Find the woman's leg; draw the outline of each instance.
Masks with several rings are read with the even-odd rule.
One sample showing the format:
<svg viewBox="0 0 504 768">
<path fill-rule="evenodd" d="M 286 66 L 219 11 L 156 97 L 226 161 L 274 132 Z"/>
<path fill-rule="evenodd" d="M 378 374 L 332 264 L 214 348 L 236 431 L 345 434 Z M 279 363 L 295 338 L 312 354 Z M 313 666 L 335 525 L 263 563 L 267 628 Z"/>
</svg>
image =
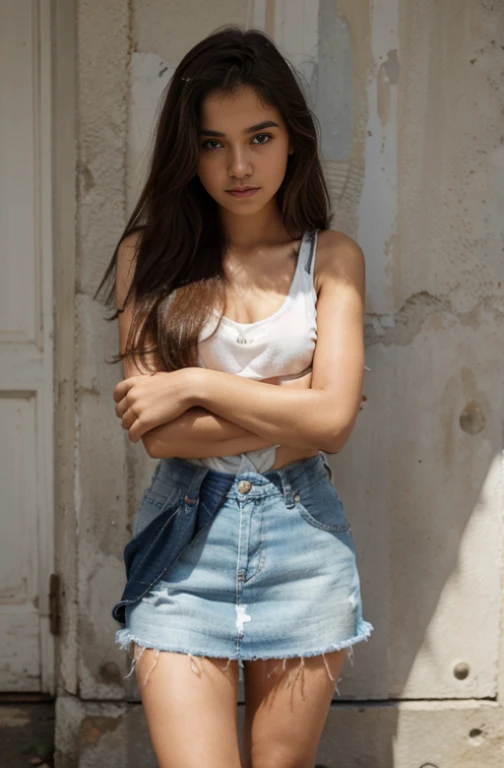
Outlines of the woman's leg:
<svg viewBox="0 0 504 768">
<path fill-rule="evenodd" d="M 236 722 L 238 682 L 238 664 L 236 660 L 218 659 L 135 647 L 137 659 L 135 669 L 153 748 L 160 768 L 241 768 Z"/>
<path fill-rule="evenodd" d="M 242 749 L 244 768 L 313 768 L 320 739 L 327 717 L 337 681 L 344 663 L 346 650 L 326 653 L 322 656 L 287 659 L 283 670 L 283 660 L 275 659 L 244 662 L 244 678 L 246 702 Z"/>
</svg>

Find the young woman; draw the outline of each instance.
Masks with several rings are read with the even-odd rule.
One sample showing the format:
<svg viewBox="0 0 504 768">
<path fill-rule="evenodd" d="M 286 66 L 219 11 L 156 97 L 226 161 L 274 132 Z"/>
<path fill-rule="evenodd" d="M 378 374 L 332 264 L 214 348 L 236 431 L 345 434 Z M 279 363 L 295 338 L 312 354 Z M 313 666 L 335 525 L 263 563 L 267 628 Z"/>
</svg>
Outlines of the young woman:
<svg viewBox="0 0 504 768">
<path fill-rule="evenodd" d="M 360 408 L 364 366 L 363 326 L 366 264 L 360 247 L 350 238 L 329 228 L 328 196 L 318 154 L 317 123 L 306 102 L 296 73 L 264 33 L 227 26 L 201 41 L 182 59 L 169 84 L 159 117 L 148 179 L 99 289 L 115 269 L 115 281 L 107 301 L 116 300 L 120 349 L 125 378 L 114 389 L 115 410 L 132 443 L 142 441 L 149 456 L 159 460 L 137 513 L 132 537 L 125 549 L 127 585 L 112 614 L 121 625 L 116 641 L 132 655 L 154 749 L 161 768 L 311 767 L 346 653 L 374 629 L 363 617 L 354 543 L 343 505 L 332 483 L 326 454 L 340 452 L 351 435 Z M 244 681 L 246 705 L 242 743 L 237 741 L 236 700 L 240 675 Z"/>
</svg>

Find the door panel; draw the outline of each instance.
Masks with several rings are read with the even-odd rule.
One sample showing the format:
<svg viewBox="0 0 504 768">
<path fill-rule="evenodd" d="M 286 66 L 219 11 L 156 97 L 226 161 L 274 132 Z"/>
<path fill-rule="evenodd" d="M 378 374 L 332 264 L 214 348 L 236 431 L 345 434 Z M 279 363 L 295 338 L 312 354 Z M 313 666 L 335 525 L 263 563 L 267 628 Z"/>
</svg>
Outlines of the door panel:
<svg viewBox="0 0 504 768">
<path fill-rule="evenodd" d="M 50 48 L 49 3 L 8 0 L 2 4 L 3 23 L 0 28 L 0 271 L 0 486 L 2 490 L 0 524 L 0 691 L 35 692 L 52 692 L 52 638 L 49 631 L 48 600 L 49 577 L 53 558 L 52 365 L 52 259 L 51 255 Z"/>
</svg>

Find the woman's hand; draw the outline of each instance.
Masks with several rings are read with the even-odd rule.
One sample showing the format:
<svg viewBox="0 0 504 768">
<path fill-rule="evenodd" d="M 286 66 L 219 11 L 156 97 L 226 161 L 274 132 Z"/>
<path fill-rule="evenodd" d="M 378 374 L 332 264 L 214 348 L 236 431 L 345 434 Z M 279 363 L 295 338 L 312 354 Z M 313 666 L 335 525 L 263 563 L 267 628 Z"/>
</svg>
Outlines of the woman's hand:
<svg viewBox="0 0 504 768">
<path fill-rule="evenodd" d="M 127 378 L 118 383 L 114 389 L 113 396 L 116 403 L 116 415 L 121 418 L 123 428 L 128 430 L 129 439 L 135 443 L 139 441 L 145 433 L 158 426 L 174 420 L 194 405 L 192 397 L 192 382 L 190 369 L 186 368 L 171 372 L 158 372 L 148 375 L 144 374 Z"/>
</svg>

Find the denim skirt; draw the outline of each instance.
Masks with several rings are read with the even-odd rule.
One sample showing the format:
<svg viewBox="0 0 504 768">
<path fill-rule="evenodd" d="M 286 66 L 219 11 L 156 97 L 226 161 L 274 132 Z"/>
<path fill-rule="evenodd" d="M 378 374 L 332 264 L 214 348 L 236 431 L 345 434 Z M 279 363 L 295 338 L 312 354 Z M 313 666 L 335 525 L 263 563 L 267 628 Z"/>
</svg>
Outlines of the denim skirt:
<svg viewBox="0 0 504 768">
<path fill-rule="evenodd" d="M 136 602 L 130 601 L 125 608 L 125 627 L 116 631 L 116 642 L 132 656 L 131 674 L 138 659 L 146 648 L 164 651 L 186 654 L 193 669 L 198 667 L 195 657 L 203 656 L 238 661 L 243 680 L 243 662 L 264 659 L 274 659 L 303 658 L 348 648 L 352 664 L 352 646 L 369 637 L 374 627 L 363 618 L 360 584 L 354 541 L 343 504 L 332 482 L 330 469 L 324 454 L 320 452 L 315 456 L 300 460 L 279 469 L 259 473 L 251 469 L 235 475 L 209 470 L 201 487 L 199 503 L 204 507 L 213 485 L 226 481 L 226 488 L 213 517 L 186 545 L 162 577 Z M 184 490 L 188 472 L 194 472 L 195 464 L 179 458 L 162 459 L 162 478 L 154 493 L 146 491 L 149 503 L 164 493 L 172 499 Z M 135 530 L 141 529 L 144 504 L 138 510 Z"/>
</svg>

